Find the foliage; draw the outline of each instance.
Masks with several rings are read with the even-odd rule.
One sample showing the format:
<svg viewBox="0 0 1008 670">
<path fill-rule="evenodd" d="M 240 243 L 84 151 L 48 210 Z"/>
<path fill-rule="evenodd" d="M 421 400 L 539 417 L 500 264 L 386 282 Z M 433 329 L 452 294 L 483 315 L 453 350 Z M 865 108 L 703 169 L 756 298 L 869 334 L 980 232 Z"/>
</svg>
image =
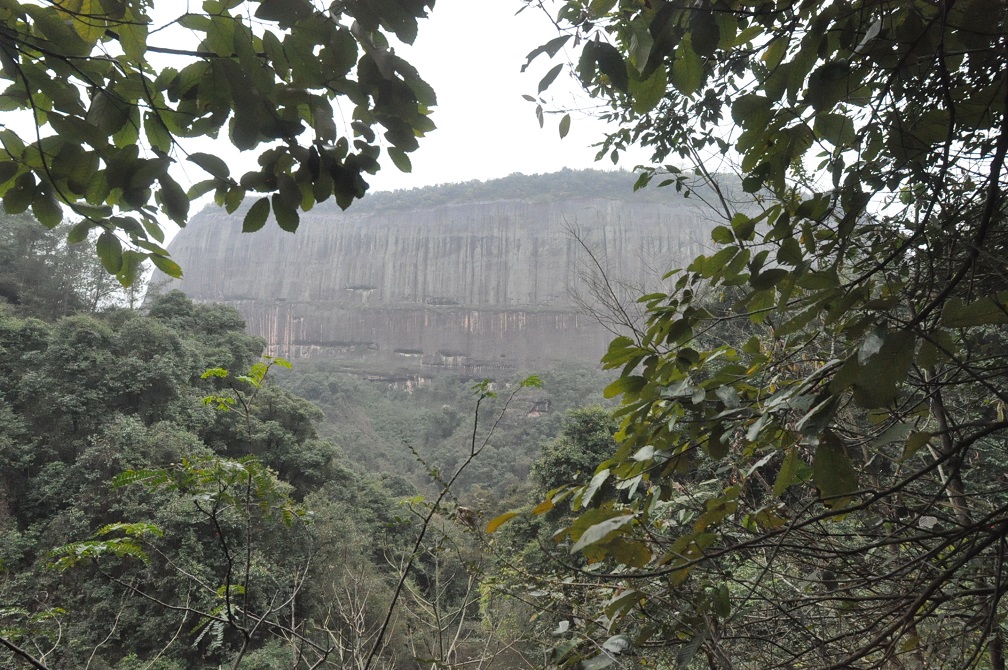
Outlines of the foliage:
<svg viewBox="0 0 1008 670">
<path fill-rule="evenodd" d="M 195 619 L 196 645 L 206 638 L 210 650 L 226 659 L 229 655 L 236 669 L 253 644 L 270 635 L 289 640 L 298 653 L 324 659 L 328 651 L 297 632 L 294 602 L 302 587 L 313 540 L 306 524 L 309 512 L 290 498 L 291 487 L 278 481 L 274 474 L 253 457 L 234 459 L 207 457 L 185 458 L 168 468 L 128 470 L 115 477 L 114 488 L 138 484 L 151 492 L 165 492 L 192 504 L 196 515 L 191 524 L 207 526 L 202 535 L 215 551 L 208 551 L 199 577 L 179 566 L 171 548 L 173 542 L 158 525 L 150 522 L 116 522 L 100 528 L 90 540 L 71 543 L 55 549 L 53 567 L 62 571 L 90 563 L 97 572 L 132 595 L 183 615 L 183 626 L 191 615 Z M 126 558 L 152 563 L 152 553 L 160 560 L 150 568 L 161 574 L 176 572 L 189 584 L 185 601 L 173 602 L 171 597 L 138 583 L 123 563 Z M 241 640 L 230 653 L 225 651 L 228 632 Z M 285 572 L 289 579 L 278 579 L 272 572 Z"/>
<path fill-rule="evenodd" d="M 306 568 L 295 559 L 312 546 L 304 532 L 303 506 L 290 498 L 312 492 L 323 482 L 342 478 L 343 489 L 370 491 L 367 507 L 377 519 L 364 520 L 363 509 L 348 521 L 354 533 L 367 525 L 377 533 L 392 520 L 394 504 L 386 492 L 340 464 L 339 448 L 314 434 L 319 411 L 265 382 L 263 366 L 254 362 L 262 342 L 243 334 L 242 318 L 230 308 L 193 304 L 178 293 L 154 300 L 149 317 L 124 310 L 67 317 L 48 323 L 20 316 L 20 304 L 0 313 L 0 349 L 3 353 L 0 404 L 0 598 L 5 604 L 0 638 L 55 667 L 84 667 L 89 661 L 134 667 L 140 662 L 191 667 L 217 661 L 238 648 L 240 635 L 216 619 L 200 627 L 196 612 L 227 619 L 225 598 L 242 581 L 256 613 L 264 613 L 263 591 Z M 227 572 L 222 537 L 232 556 L 251 530 L 256 539 L 251 571 L 234 569 L 230 587 L 217 594 Z M 234 421 L 239 412 L 219 413 L 201 403 L 204 396 L 240 393 L 251 406 L 251 416 Z M 247 380 L 202 378 L 201 371 L 238 364 L 252 371 Z M 109 482 L 124 470 L 150 485 L 109 489 Z M 321 591 L 302 584 L 298 617 Z M 264 462 L 300 479 L 296 488 L 284 482 Z M 246 493 L 255 496 L 254 514 L 241 523 Z M 382 558 L 359 548 L 370 570 Z M 50 563 L 79 568 L 61 573 L 46 568 Z M 159 603 L 190 606 L 188 615 Z"/>
<path fill-rule="evenodd" d="M 589 479 L 598 464 L 607 458 L 614 450 L 613 436 L 618 427 L 609 412 L 600 407 L 588 407 L 569 412 L 560 436 L 543 446 L 541 456 L 532 465 L 532 476 L 537 485 L 538 493 L 544 493 L 564 485 Z"/>
<path fill-rule="evenodd" d="M 217 203 L 234 213 L 250 192 L 257 200 L 244 210 L 246 231 L 262 228 L 271 212 L 282 229 L 296 230 L 300 212 L 332 196 L 343 209 L 368 189 L 363 175 L 376 172 L 382 144 L 397 167 L 409 171 L 408 153 L 418 146 L 417 137 L 435 128 L 427 116 L 436 99 L 432 90 L 389 44 L 389 36 L 411 44 L 432 0 L 389 3 L 377 0 L 335 4 L 323 12 L 308 0 L 206 0 L 198 12 L 188 5 L 158 5 L 148 0 L 75 0 L 42 4 L 10 0 L 0 10 L 5 47 L 0 51 L 1 77 L 10 83 L 0 96 L 5 114 L 19 113 L 32 131 L 18 134 L 13 123 L 1 130 L 0 193 L 7 213 L 31 212 L 50 229 L 64 220 L 65 207 L 78 219 L 68 236 L 75 243 L 97 230 L 96 251 L 106 270 L 128 286 L 136 277 L 145 258 L 173 277 L 182 271 L 165 253 L 161 215 L 185 226 L 191 201 L 213 190 Z M 255 151 L 257 167 L 239 175 L 215 154 L 191 151 L 190 138 L 216 138 L 221 132 L 240 151 Z M 177 180 L 183 160 L 207 176 L 186 191 Z M 343 115 L 351 119 L 349 128 L 340 128 Z"/>
<path fill-rule="evenodd" d="M 35 306 L 13 303 L 0 314 L 0 602 L 0 664 L 30 667 L 178 668 L 226 665 L 246 667 L 364 667 L 373 649 L 372 667 L 416 668 L 416 656 L 472 667 L 505 667 L 526 657 L 517 636 L 478 608 L 487 560 L 479 531 L 480 512 L 494 514 L 502 502 L 486 488 L 462 486 L 466 467 L 488 461 L 475 481 L 488 481 L 507 464 L 511 486 L 528 477 L 528 457 L 510 457 L 527 440 L 550 439 L 558 415 L 527 416 L 528 406 L 513 400 L 514 418 L 502 415 L 509 395 L 523 386 L 479 384 L 480 413 L 497 416 L 492 430 L 472 417 L 458 388 L 472 386 L 454 377 L 415 389 L 413 394 L 333 373 L 325 366 L 299 374 L 276 359 L 257 359 L 262 341 L 243 334 L 244 322 L 234 309 L 193 303 L 178 292 L 152 298 L 146 316 L 121 308 L 42 321 L 25 317 Z M 273 383 L 275 374 L 349 416 L 363 416 L 405 475 L 361 473 L 355 458 L 318 434 L 322 411 Z M 570 368 L 545 375 L 554 390 L 532 389 L 534 402 L 572 403 L 597 384 L 597 377 Z M 414 438 L 424 471 L 390 450 L 402 435 Z M 460 499 L 473 506 L 473 520 L 462 521 Z M 449 488 L 443 474 L 461 471 Z"/>
<path fill-rule="evenodd" d="M 587 589 L 605 616 L 582 619 L 595 647 L 568 646 L 569 657 L 598 668 L 653 647 L 673 649 L 679 667 L 1003 667 L 1003 563 L 1008 506 L 1000 465 L 1006 460 L 1005 328 L 1008 323 L 1008 280 L 1005 276 L 1008 8 L 995 1 L 867 3 L 575 0 L 563 3 L 557 16 L 562 35 L 528 55 L 556 57 L 577 46 L 575 72 L 589 93 L 609 105 L 602 116 L 616 125 L 599 151 L 614 158 L 634 143 L 649 148 L 658 167 L 644 168 L 639 187 L 657 177 L 681 190 L 698 181 L 716 193 L 710 203 L 725 219 L 712 233 L 717 249 L 674 274 L 672 291 L 640 298 L 648 313 L 647 327 L 614 339 L 603 362 L 622 374 L 606 395 L 621 398 L 619 448 L 571 498 L 576 517 L 556 539 L 591 564 L 581 574 L 612 589 Z M 713 166 L 734 166 L 747 198 L 719 190 Z M 747 323 L 724 339 L 725 324 Z"/>
<path fill-rule="evenodd" d="M 82 245 L 69 245 L 64 241 L 70 226 L 60 226 L 51 231 L 41 227 L 28 215 L 2 215 L 0 222 L 0 299 L 17 307 L 22 315 L 50 319 L 81 312 L 95 312 L 113 305 L 134 306 L 145 284 L 142 277 L 137 277 L 129 289 L 123 289 L 103 268 L 97 258 Z"/>
<path fill-rule="evenodd" d="M 480 408 L 485 400 L 495 398 L 498 394 L 493 390 L 489 379 L 473 385 L 472 390 L 477 399 L 474 411 L 474 419 L 471 437 L 468 444 L 468 453 L 449 478 L 443 477 L 438 469 L 432 469 L 429 473 L 439 486 L 438 492 L 425 511 L 420 514 L 421 522 L 412 548 L 399 571 L 400 575 L 392 596 L 385 618 L 364 663 L 364 670 L 369 669 L 379 653 L 398 601 L 401 597 L 415 565 L 425 548 L 424 542 L 443 501 L 453 495 L 452 487 L 469 465 L 484 451 L 511 402 L 522 389 L 542 387 L 542 380 L 536 376 L 529 376 L 517 384 L 507 396 L 496 417 L 480 437 Z M 440 596 L 435 594 L 432 598 L 431 604 L 440 601 Z M 446 662 L 446 658 L 442 655 L 434 662 Z M 437 633 L 442 634 L 445 630 L 438 626 Z M 462 610 L 467 609 L 467 604 L 462 604 Z M 435 592 L 441 588 L 436 586 Z"/>
<path fill-rule="evenodd" d="M 429 379 L 362 378 L 344 371 L 335 361 L 301 360 L 292 371 L 277 370 L 276 384 L 316 404 L 324 412 L 318 432 L 339 444 L 349 459 L 367 469 L 401 477 L 420 490 L 428 490 L 432 484 L 414 458 L 403 457 L 406 444 L 418 453 L 425 462 L 445 472 L 456 466 L 465 455 L 469 436 L 471 398 L 467 390 L 472 382 L 456 374 L 439 374 Z M 543 387 L 524 394 L 501 421 L 482 458 L 471 464 L 459 478 L 458 493 L 467 505 L 474 506 L 493 517 L 504 501 L 527 483 L 531 463 L 538 455 L 539 445 L 560 433 L 567 410 L 592 402 L 605 403 L 600 391 L 614 376 L 599 370 L 575 365 L 560 365 L 542 372 Z M 500 399 L 488 398 L 482 406 L 493 412 Z M 532 412 L 536 405 L 549 409 Z"/>
</svg>

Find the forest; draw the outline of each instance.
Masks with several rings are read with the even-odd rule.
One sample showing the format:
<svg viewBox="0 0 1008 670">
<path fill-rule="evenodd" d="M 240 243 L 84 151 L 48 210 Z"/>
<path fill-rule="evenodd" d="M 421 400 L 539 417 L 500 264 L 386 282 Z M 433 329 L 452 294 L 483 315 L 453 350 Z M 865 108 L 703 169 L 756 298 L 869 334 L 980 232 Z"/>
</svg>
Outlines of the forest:
<svg viewBox="0 0 1008 670">
<path fill-rule="evenodd" d="M 245 334 L 241 316 L 231 308 L 194 304 L 178 291 L 154 298 L 141 310 L 121 288 L 94 299 L 94 278 L 111 280 L 96 258 L 63 243 L 64 230 L 47 231 L 28 216 L 0 219 L 0 254 L 6 261 L 0 340 L 3 354 L 0 484 L 0 635 L 46 667 L 137 668 L 244 667 L 362 667 L 371 652 L 405 562 L 416 557 L 390 625 L 376 649 L 375 667 L 425 667 L 430 663 L 506 667 L 533 664 L 547 649 L 526 640 L 532 628 L 543 638 L 550 621 L 521 622 L 491 584 L 515 556 L 489 544 L 481 531 L 490 518 L 542 496 L 554 483 L 588 473 L 611 446 L 614 423 L 598 404 L 609 377 L 599 370 L 559 369 L 542 374 L 542 389 L 522 389 L 505 410 L 508 383 L 496 391 L 450 375 L 413 390 L 340 373 L 325 363 L 298 365 L 260 358 L 263 342 Z M 465 459 L 475 439 L 482 451 L 435 507 L 441 484 Z M 432 512 L 425 540 L 413 549 L 424 515 Z M 23 664 L 9 655 L 3 667 Z"/>
</svg>

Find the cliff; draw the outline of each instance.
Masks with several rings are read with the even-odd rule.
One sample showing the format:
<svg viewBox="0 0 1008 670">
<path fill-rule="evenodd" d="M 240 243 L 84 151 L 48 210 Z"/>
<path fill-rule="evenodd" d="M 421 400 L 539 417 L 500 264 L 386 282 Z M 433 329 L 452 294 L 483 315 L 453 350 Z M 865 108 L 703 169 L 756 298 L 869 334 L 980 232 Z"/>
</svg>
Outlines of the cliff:
<svg viewBox="0 0 1008 670">
<path fill-rule="evenodd" d="M 272 224 L 254 234 L 241 234 L 241 216 L 210 207 L 198 214 L 170 245 L 170 252 L 186 271 L 183 280 L 170 283 L 197 300 L 233 304 L 244 314 L 250 331 L 267 339 L 268 353 L 285 357 L 324 356 L 340 358 L 349 366 L 384 372 L 460 367 L 476 374 L 537 366 L 554 359 L 597 363 L 612 336 L 583 305 L 598 302 L 592 290 L 599 285 L 599 273 L 578 238 L 591 250 L 613 286 L 631 296 L 656 285 L 665 271 L 703 252 L 712 225 L 704 211 L 672 193 L 663 200 L 601 197 L 561 193 L 559 199 L 534 198 L 437 202 L 437 188 L 416 192 L 416 209 L 409 209 L 411 193 L 379 194 L 346 212 L 320 207 L 303 214 L 297 234 L 290 235 Z"/>
</svg>

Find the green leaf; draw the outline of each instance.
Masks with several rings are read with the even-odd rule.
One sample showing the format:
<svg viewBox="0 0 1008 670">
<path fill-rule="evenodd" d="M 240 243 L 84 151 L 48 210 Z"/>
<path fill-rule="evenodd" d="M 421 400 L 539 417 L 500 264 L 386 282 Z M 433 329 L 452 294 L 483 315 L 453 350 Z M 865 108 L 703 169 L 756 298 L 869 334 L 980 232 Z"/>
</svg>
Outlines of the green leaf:
<svg viewBox="0 0 1008 670">
<path fill-rule="evenodd" d="M 702 57 L 709 57 L 714 54 L 721 40 L 719 25 L 710 11 L 699 10 L 694 13 L 691 25 L 691 42 L 697 54 Z"/>
<path fill-rule="evenodd" d="M 158 115 L 149 112 L 144 114 L 144 130 L 146 137 L 152 148 L 166 154 L 170 152 L 172 148 L 172 136 Z"/>
<path fill-rule="evenodd" d="M 225 209 L 230 215 L 236 211 L 243 201 L 245 196 L 245 190 L 238 186 L 234 186 L 228 190 L 224 200 Z"/>
<path fill-rule="evenodd" d="M 190 202 L 199 198 L 212 190 L 219 187 L 219 183 L 217 179 L 210 179 L 202 180 L 194 184 L 186 191 L 186 195 L 190 200 Z"/>
<path fill-rule="evenodd" d="M 702 645 L 706 637 L 706 628 L 702 628 L 700 633 L 695 634 L 691 640 L 680 648 L 676 655 L 676 667 L 681 670 L 688 668 Z"/>
<path fill-rule="evenodd" d="M 287 204 L 283 199 L 279 193 L 272 195 L 272 204 L 273 212 L 278 224 L 282 230 L 292 233 L 296 231 L 299 224 L 299 215 L 296 208 Z"/>
<path fill-rule="evenodd" d="M 20 170 L 20 166 L 17 162 L 11 161 L 0 162 L 0 186 L 4 185 L 12 179 Z"/>
<path fill-rule="evenodd" d="M 158 180 L 161 187 L 158 194 L 165 213 L 176 223 L 184 227 L 187 221 L 190 202 L 186 193 L 178 183 L 167 174 L 162 174 Z"/>
<path fill-rule="evenodd" d="M 928 445 L 934 434 L 929 432 L 912 432 L 907 438 L 901 460 L 905 461 L 911 458 L 922 448 Z"/>
<path fill-rule="evenodd" d="M 128 250 L 123 253 L 123 263 L 121 269 L 116 275 L 117 279 L 123 287 L 131 287 L 137 277 L 141 275 L 143 271 L 143 263 L 147 257 L 146 255 L 132 250 Z"/>
<path fill-rule="evenodd" d="M 561 139 L 565 138 L 568 133 L 569 133 L 571 122 L 570 114 L 568 113 L 563 116 L 559 124 L 559 135 Z"/>
<path fill-rule="evenodd" d="M 783 495 L 790 486 L 794 483 L 798 469 L 799 461 L 796 448 L 793 446 L 787 449 L 786 453 L 777 477 L 774 482 L 773 487 L 773 494 L 779 497 Z"/>
<path fill-rule="evenodd" d="M 858 490 L 858 475 L 847 454 L 846 448 L 837 436 L 831 432 L 825 432 L 816 449 L 812 469 L 813 480 L 826 507 L 832 508 L 845 506 L 849 496 Z"/>
<path fill-rule="evenodd" d="M 538 389 L 543 387 L 544 382 L 540 376 L 534 374 L 526 377 L 519 382 L 519 386 L 522 388 L 534 388 Z"/>
<path fill-rule="evenodd" d="M 629 91 L 632 97 L 631 109 L 639 114 L 646 114 L 655 108 L 665 95 L 667 87 L 667 74 L 665 66 L 660 66 L 646 79 L 641 81 L 634 78 L 629 81 Z"/>
<path fill-rule="evenodd" d="M 594 496 L 602 486 L 610 477 L 612 473 L 610 468 L 604 468 L 594 474 L 593 478 L 580 495 L 579 499 L 581 507 L 585 508 L 589 505 Z"/>
<path fill-rule="evenodd" d="M 755 275 L 750 278 L 750 283 L 757 291 L 765 290 L 774 287 L 790 274 L 787 270 L 780 268 L 773 268 Z"/>
<path fill-rule="evenodd" d="M 813 128 L 817 135 L 837 147 L 848 147 L 854 142 L 856 135 L 853 120 L 842 114 L 830 113 L 823 113 L 816 115 Z"/>
<path fill-rule="evenodd" d="M 22 9 L 32 20 L 36 39 L 43 36 L 54 44 L 59 44 L 60 54 L 82 55 L 88 52 L 88 46 L 72 28 L 68 24 L 72 23 L 49 7 L 40 7 L 29 4 Z M 8 16 L 12 10 L 7 8 Z"/>
<path fill-rule="evenodd" d="M 825 64 L 818 68 L 808 78 L 808 100 L 816 111 L 823 111 L 828 110 L 847 97 L 849 84 L 850 66 L 846 61 L 834 61 Z"/>
<path fill-rule="evenodd" d="M 712 230 L 711 237 L 714 242 L 720 244 L 732 244 L 735 240 L 732 230 L 722 225 L 718 225 Z"/>
<path fill-rule="evenodd" d="M 49 189 L 41 188 L 37 190 L 32 202 L 32 212 L 35 217 L 41 224 L 50 229 L 54 228 L 61 223 L 64 213 L 59 201 Z"/>
<path fill-rule="evenodd" d="M 199 152 L 189 154 L 187 159 L 202 168 L 208 173 L 214 177 L 220 179 L 226 179 L 230 177 L 230 170 L 224 160 L 215 155 Z"/>
<path fill-rule="evenodd" d="M 721 426 L 716 426 L 711 432 L 706 442 L 705 447 L 708 453 L 713 459 L 718 460 L 723 458 L 728 455 L 730 445 L 725 435 Z M 697 389 L 693 398 L 699 397 L 702 402 L 704 393 L 702 389 Z"/>
<path fill-rule="evenodd" d="M 675 53 L 675 60 L 673 60 L 671 81 L 674 87 L 683 95 L 690 96 L 698 90 L 701 84 L 703 76 L 703 63 L 700 57 L 694 50 L 687 36 L 680 44 Z"/>
<path fill-rule="evenodd" d="M 122 268 L 123 261 L 122 252 L 122 246 L 120 240 L 111 231 L 105 231 L 99 236 L 96 246 L 98 255 L 106 271 L 110 274 L 117 274 Z"/>
<path fill-rule="evenodd" d="M 541 94 L 551 85 L 561 71 L 564 64 L 560 63 L 550 69 L 544 77 L 540 81 L 538 87 L 538 93 Z"/>
<path fill-rule="evenodd" d="M 77 244 L 86 240 L 90 231 L 95 225 L 92 221 L 85 219 L 74 225 L 67 234 L 67 242 L 70 244 Z"/>
<path fill-rule="evenodd" d="M 827 427 L 838 409 L 841 397 L 833 394 L 827 390 L 815 398 L 814 404 L 805 416 L 795 425 L 795 430 L 809 436 L 814 437 L 820 435 Z"/>
<path fill-rule="evenodd" d="M 731 612 L 730 595 L 727 585 L 721 584 L 713 593 L 712 602 L 714 611 L 717 616 L 722 619 L 728 618 Z"/>
<path fill-rule="evenodd" d="M 570 552 L 573 553 L 600 542 L 608 538 L 616 533 L 622 528 L 634 520 L 634 514 L 626 514 L 613 517 L 592 525 L 585 530 L 571 547 Z"/>
<path fill-rule="evenodd" d="M 237 111 L 231 121 L 230 130 L 230 138 L 235 147 L 241 150 L 246 150 L 254 148 L 258 145 L 260 138 L 260 127 L 258 118 L 254 110 L 245 110 L 241 111 Z"/>
<path fill-rule="evenodd" d="M 301 19 L 311 15 L 313 11 L 311 4 L 305 0 L 262 0 L 255 13 L 257 18 L 269 21 L 276 21 L 282 26 L 289 26 Z"/>
<path fill-rule="evenodd" d="M 896 331 L 885 334 L 884 341 L 876 354 L 866 358 L 865 363 L 860 363 L 861 353 L 856 361 L 851 361 L 858 366 L 854 383 L 854 401 L 863 408 L 879 408 L 888 406 L 898 397 L 900 386 L 906 378 L 915 355 L 916 339 L 912 333 L 905 331 Z M 866 340 L 871 338 L 870 334 Z"/>
<path fill-rule="evenodd" d="M 18 214 L 27 210 L 33 203 L 35 196 L 36 183 L 34 175 L 29 172 L 21 174 L 16 180 L 14 186 L 8 190 L 3 197 L 3 205 L 6 212 L 12 214 Z"/>
<path fill-rule="evenodd" d="M 388 153 L 394 165 L 403 173 L 410 173 L 412 170 L 412 166 L 411 161 L 407 153 L 399 149 L 390 146 Z"/>
<path fill-rule="evenodd" d="M 620 395 L 627 394 L 633 395 L 639 392 L 646 385 L 646 380 L 643 376 L 629 375 L 618 378 L 606 387 L 604 391 L 604 397 L 610 399 Z"/>
<path fill-rule="evenodd" d="M 571 35 L 565 35 L 552 39 L 545 44 L 534 49 L 527 54 L 526 61 L 521 68 L 521 72 L 525 72 L 528 66 L 540 55 L 545 54 L 550 58 L 554 57 L 564 45 L 568 41 L 571 39 Z"/>
<path fill-rule="evenodd" d="M 270 203 L 268 197 L 262 197 L 253 204 L 245 215 L 243 222 L 242 232 L 247 233 L 256 232 L 264 227 L 270 213 Z"/>
<path fill-rule="evenodd" d="M 736 97 L 732 103 L 731 112 L 732 118 L 735 123 L 746 128 L 753 128 L 757 130 L 765 130 L 772 111 L 772 101 L 764 96 L 753 94 Z"/>
<path fill-rule="evenodd" d="M 136 63 L 142 62 L 147 49 L 148 28 L 147 23 L 149 19 L 144 16 L 136 16 L 132 10 L 127 10 L 125 20 L 116 25 L 120 43 L 127 58 Z"/>
<path fill-rule="evenodd" d="M 591 0 L 588 9 L 589 16 L 594 19 L 597 19 L 607 15 L 617 4 L 618 0 Z"/>
<path fill-rule="evenodd" d="M 300 206 L 302 199 L 302 192 L 293 177 L 288 174 L 283 173 L 277 176 L 277 182 L 278 192 L 283 203 L 289 208 L 296 210 Z"/>
<path fill-rule="evenodd" d="M 617 538 L 608 544 L 606 548 L 605 555 L 622 565 L 638 568 L 643 568 L 651 561 L 652 555 L 646 544 L 637 540 L 629 540 L 621 538 Z"/>
<path fill-rule="evenodd" d="M 148 257 L 159 270 L 170 277 L 177 278 L 181 278 L 183 274 L 182 269 L 177 263 L 166 257 L 152 252 Z"/>
<path fill-rule="evenodd" d="M 742 241 L 752 241 L 757 221 L 757 220 L 749 217 L 742 213 L 736 213 L 731 220 L 731 224 L 732 230 L 737 238 Z"/>
<path fill-rule="evenodd" d="M 107 22 L 103 17 L 106 13 L 99 0 L 66 0 L 59 5 L 60 13 L 66 17 L 71 22 L 74 29 L 86 44 L 93 45 L 103 36 L 107 27 Z"/>
<path fill-rule="evenodd" d="M 610 44 L 602 42 L 592 42 L 595 44 L 594 53 L 600 72 L 608 77 L 612 85 L 620 91 L 627 92 L 629 81 L 626 65 L 620 52 Z"/>
<path fill-rule="evenodd" d="M 21 158 L 25 150 L 25 146 L 19 135 L 8 128 L 0 130 L 0 142 L 5 150 L 12 158 L 17 159 Z"/>
<path fill-rule="evenodd" d="M 1008 323 L 1008 291 L 1002 291 L 994 295 L 986 296 L 968 304 L 960 298 L 950 298 L 946 303 L 942 311 L 941 318 L 942 325 L 951 328 L 968 328 L 983 325 L 988 325 Z"/>
</svg>

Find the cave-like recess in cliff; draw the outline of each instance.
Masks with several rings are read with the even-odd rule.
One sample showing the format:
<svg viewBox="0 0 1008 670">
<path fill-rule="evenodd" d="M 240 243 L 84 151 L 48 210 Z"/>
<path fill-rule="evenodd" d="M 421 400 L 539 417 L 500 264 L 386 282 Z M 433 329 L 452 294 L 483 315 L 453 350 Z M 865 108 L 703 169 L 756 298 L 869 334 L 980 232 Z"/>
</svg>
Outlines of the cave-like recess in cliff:
<svg viewBox="0 0 1008 670">
<path fill-rule="evenodd" d="M 155 279 L 157 291 L 180 289 L 195 300 L 230 304 L 242 311 L 251 332 L 267 340 L 267 353 L 291 358 L 326 357 L 341 360 L 348 368 L 380 373 L 430 374 L 447 368 L 482 376 L 540 367 L 552 361 L 598 362 L 612 336 L 613 302 L 611 292 L 633 316 L 636 297 L 661 286 L 662 275 L 708 249 L 713 217 L 701 197 L 685 198 L 672 188 L 633 190 L 634 176 L 627 172 L 567 171 L 374 194 L 344 212 L 327 203 L 303 214 L 296 234 L 286 233 L 273 223 L 253 234 L 241 234 L 242 210 L 231 214 L 212 206 L 198 213 L 170 244 L 169 251 L 185 270 L 183 280 Z"/>
</svg>

